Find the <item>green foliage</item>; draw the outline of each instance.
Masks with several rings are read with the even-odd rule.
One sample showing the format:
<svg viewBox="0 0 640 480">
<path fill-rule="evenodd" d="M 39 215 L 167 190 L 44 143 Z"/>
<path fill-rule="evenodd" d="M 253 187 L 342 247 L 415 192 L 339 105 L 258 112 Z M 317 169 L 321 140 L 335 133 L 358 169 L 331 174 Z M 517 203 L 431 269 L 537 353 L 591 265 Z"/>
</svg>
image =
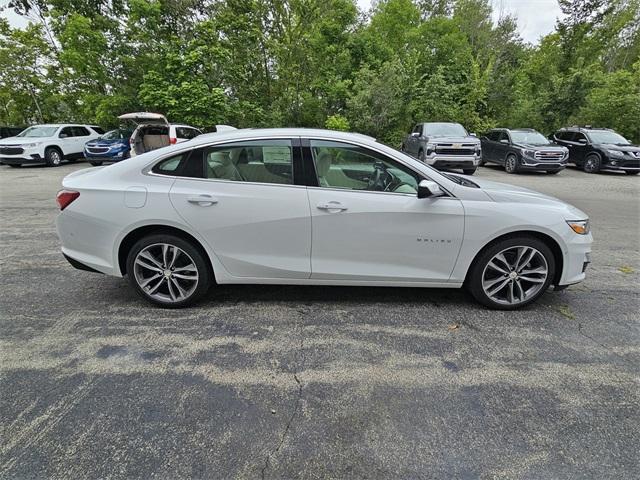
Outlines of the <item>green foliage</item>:
<svg viewBox="0 0 640 480">
<path fill-rule="evenodd" d="M 339 114 L 335 114 L 328 117 L 325 122 L 325 128 L 330 130 L 345 131 L 350 131 L 350 126 L 349 121 L 343 116 Z"/>
<path fill-rule="evenodd" d="M 640 65 L 640 0 L 559 0 L 565 16 L 537 46 L 525 44 L 517 34 L 515 19 L 507 16 L 494 23 L 491 0 L 379 0 L 367 16 L 358 11 L 356 0 L 63 0 L 9 0 L 9 7 L 34 21 L 25 30 L 11 28 L 5 20 L 0 20 L 0 124 L 24 124 L 47 121 L 84 121 L 113 127 L 119 114 L 142 109 L 164 113 L 172 121 L 207 127 L 220 122 L 240 127 L 301 126 L 360 131 L 397 146 L 415 121 L 457 121 L 478 134 L 493 126 L 534 127 L 546 133 L 573 121 L 612 127 L 635 141 L 640 141 Z"/>
</svg>

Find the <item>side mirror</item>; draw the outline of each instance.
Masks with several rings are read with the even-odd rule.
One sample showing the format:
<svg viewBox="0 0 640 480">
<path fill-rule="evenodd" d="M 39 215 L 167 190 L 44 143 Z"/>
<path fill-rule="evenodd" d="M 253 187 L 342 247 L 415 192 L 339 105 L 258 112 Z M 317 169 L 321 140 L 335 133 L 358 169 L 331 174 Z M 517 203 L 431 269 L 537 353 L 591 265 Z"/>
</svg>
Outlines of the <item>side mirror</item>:
<svg viewBox="0 0 640 480">
<path fill-rule="evenodd" d="M 59 138 L 68 138 L 68 134 L 64 133 L 60 133 L 59 136 Z"/>
<path fill-rule="evenodd" d="M 415 137 L 419 137 L 420 135 L 420 133 L 418 132 L 413 132 L 412 131 L 411 136 Z"/>
<path fill-rule="evenodd" d="M 580 144 L 585 145 L 587 144 L 587 140 L 583 138 L 579 139 L 576 141 Z"/>
<path fill-rule="evenodd" d="M 476 133 L 472 132 L 468 134 L 471 136 L 476 137 L 477 137 Z"/>
<path fill-rule="evenodd" d="M 509 140 L 507 139 L 502 139 L 501 138 L 500 143 L 505 144 L 509 145 L 507 144 L 509 144 Z"/>
<path fill-rule="evenodd" d="M 417 196 L 418 198 L 439 197 L 445 195 L 445 194 L 437 183 L 429 180 L 422 180 L 419 182 Z"/>
</svg>

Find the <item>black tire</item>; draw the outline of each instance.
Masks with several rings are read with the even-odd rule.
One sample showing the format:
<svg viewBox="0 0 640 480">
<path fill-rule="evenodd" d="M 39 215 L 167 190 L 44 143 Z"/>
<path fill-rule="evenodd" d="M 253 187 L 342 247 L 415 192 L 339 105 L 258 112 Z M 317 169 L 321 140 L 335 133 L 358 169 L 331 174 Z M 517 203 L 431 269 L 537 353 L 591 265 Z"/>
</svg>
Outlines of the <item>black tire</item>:
<svg viewBox="0 0 640 480">
<path fill-rule="evenodd" d="M 420 149 L 418 153 L 418 159 L 422 162 L 424 163 L 426 159 L 425 160 L 425 155 L 424 150 Z"/>
<path fill-rule="evenodd" d="M 591 154 L 586 157 L 584 162 L 582 166 L 583 170 L 587 173 L 598 173 L 601 168 L 601 160 L 599 156 L 595 154 Z"/>
<path fill-rule="evenodd" d="M 537 300 L 546 291 L 553 280 L 555 273 L 555 260 L 551 249 L 542 241 L 534 237 L 528 236 L 519 236 L 505 239 L 497 242 L 487 247 L 478 254 L 471 267 L 468 273 L 465 285 L 469 291 L 478 302 L 492 309 L 505 310 L 512 310 L 523 307 Z M 499 303 L 485 293 L 483 286 L 483 276 L 488 264 L 495 256 L 511 247 L 521 247 L 519 246 L 530 247 L 536 250 L 543 256 L 547 267 L 547 275 L 543 283 L 541 283 L 538 291 L 532 292 L 531 296 L 518 303 L 514 304 Z"/>
<path fill-rule="evenodd" d="M 126 263 L 126 271 L 129 282 L 139 295 L 151 303 L 164 308 L 180 308 L 193 304 L 207 292 L 213 280 L 213 275 L 208 258 L 201 248 L 182 238 L 169 234 L 152 234 L 141 239 L 135 243 L 128 253 Z M 148 247 L 154 248 L 156 244 L 165 244 L 176 247 L 186 253 L 187 259 L 195 265 L 198 278 L 194 289 L 184 299 L 176 301 L 164 300 L 152 296 L 139 285 L 134 264 L 136 258 L 141 251 Z M 165 288 L 164 281 L 170 284 L 170 279 L 165 278 L 167 270 L 165 267 L 163 274 L 158 273 L 162 285 L 158 292 Z"/>
<path fill-rule="evenodd" d="M 100 166 L 104 163 L 101 161 L 90 161 L 89 163 L 93 166 Z"/>
<path fill-rule="evenodd" d="M 505 164 L 505 171 L 510 174 L 513 174 L 518 173 L 519 169 L 519 161 L 516 155 L 511 154 L 506 157 Z"/>
<path fill-rule="evenodd" d="M 479 162 L 479 166 L 485 166 L 486 162 L 482 157 Z"/>
<path fill-rule="evenodd" d="M 477 167 L 473 167 L 475 168 L 468 169 L 464 169 L 462 170 L 465 175 L 472 175 L 477 171 Z"/>
<path fill-rule="evenodd" d="M 557 174 L 562 170 L 558 169 L 560 170 L 548 170 L 547 173 L 550 174 Z"/>
<path fill-rule="evenodd" d="M 10 167 L 14 168 L 18 168 L 22 167 L 22 164 L 9 164 Z"/>
<path fill-rule="evenodd" d="M 62 162 L 64 158 L 62 152 L 56 147 L 47 147 L 45 150 L 45 162 L 48 167 L 55 167 L 59 166 Z"/>
<path fill-rule="evenodd" d="M 640 172 L 638 171 L 625 171 L 625 174 L 630 175 L 638 175 Z"/>
</svg>

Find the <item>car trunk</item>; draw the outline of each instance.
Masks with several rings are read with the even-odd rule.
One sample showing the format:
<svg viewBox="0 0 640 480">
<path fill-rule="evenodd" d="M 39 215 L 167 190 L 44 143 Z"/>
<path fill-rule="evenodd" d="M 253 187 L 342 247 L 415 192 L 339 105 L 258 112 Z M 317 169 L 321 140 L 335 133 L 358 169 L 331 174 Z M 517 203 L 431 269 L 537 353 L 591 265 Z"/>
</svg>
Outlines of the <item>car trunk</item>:
<svg viewBox="0 0 640 480">
<path fill-rule="evenodd" d="M 131 138 L 132 149 L 136 154 L 140 154 L 170 145 L 169 129 L 169 125 L 165 116 L 160 114 L 147 112 L 136 112 L 132 113 L 124 114 L 117 117 L 122 121 L 133 122 L 137 127 Z"/>
<path fill-rule="evenodd" d="M 144 125 L 139 127 L 138 127 L 132 147 L 136 154 L 140 154 L 170 145 L 169 130 L 169 126 L 159 125 Z"/>
</svg>

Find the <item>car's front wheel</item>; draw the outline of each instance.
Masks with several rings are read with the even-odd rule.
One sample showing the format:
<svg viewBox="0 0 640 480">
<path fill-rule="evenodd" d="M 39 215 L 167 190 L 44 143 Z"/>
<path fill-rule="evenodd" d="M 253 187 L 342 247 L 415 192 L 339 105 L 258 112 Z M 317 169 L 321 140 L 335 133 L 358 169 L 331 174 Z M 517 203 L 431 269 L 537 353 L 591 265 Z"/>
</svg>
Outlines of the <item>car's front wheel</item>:
<svg viewBox="0 0 640 480">
<path fill-rule="evenodd" d="M 59 166 L 62 162 L 63 158 L 63 154 L 58 148 L 54 147 L 48 147 L 45 151 L 45 159 L 46 165 L 50 167 L 54 167 Z"/>
<path fill-rule="evenodd" d="M 598 173 L 601 168 L 601 161 L 598 155 L 593 154 L 588 156 L 587 157 L 583 165 L 583 170 L 588 173 Z"/>
<path fill-rule="evenodd" d="M 128 254 L 126 267 L 128 279 L 136 291 L 144 298 L 157 305 L 168 308 L 178 308 L 192 304 L 205 294 L 209 287 L 212 279 L 208 262 L 203 252 L 193 244 L 177 236 L 166 234 L 153 234 L 140 239 L 131 249 Z"/>
<path fill-rule="evenodd" d="M 471 168 L 469 169 L 463 169 L 463 173 L 466 175 L 472 175 L 476 172 L 477 168 Z"/>
<path fill-rule="evenodd" d="M 508 173 L 512 174 L 517 173 L 519 169 L 518 160 L 516 156 L 514 155 L 510 155 L 506 158 L 505 165 L 505 171 Z"/>
<path fill-rule="evenodd" d="M 104 163 L 101 161 L 90 161 L 89 163 L 93 166 L 100 166 Z"/>
<path fill-rule="evenodd" d="M 467 286 L 474 298 L 481 303 L 491 308 L 505 310 L 510 310 L 522 307 L 535 301 L 546 291 L 553 279 L 555 270 L 555 260 L 550 248 L 543 242 L 536 238 L 524 236 L 509 238 L 498 242 L 490 246 L 480 253 L 472 266 L 467 279 Z"/>
</svg>

